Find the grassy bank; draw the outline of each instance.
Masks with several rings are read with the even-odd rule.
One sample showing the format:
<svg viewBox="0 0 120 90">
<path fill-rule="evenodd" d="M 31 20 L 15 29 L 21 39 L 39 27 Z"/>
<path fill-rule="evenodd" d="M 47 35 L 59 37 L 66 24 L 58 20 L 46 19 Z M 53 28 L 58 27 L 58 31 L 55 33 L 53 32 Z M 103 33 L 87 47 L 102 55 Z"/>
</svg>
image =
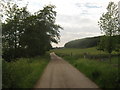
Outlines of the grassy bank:
<svg viewBox="0 0 120 90">
<path fill-rule="evenodd" d="M 62 57 L 70 63 L 79 70 L 83 73 L 89 78 L 93 81 L 101 88 L 115 88 L 119 87 L 120 89 L 120 82 L 119 84 L 120 78 L 118 76 L 118 57 L 112 57 L 111 63 L 109 63 L 109 59 L 102 61 L 97 59 L 93 59 L 83 58 L 83 56 L 82 56 L 84 52 L 89 52 L 89 54 L 96 55 L 94 56 L 101 54 L 106 55 L 104 54 L 108 55 L 106 54 L 108 53 L 102 52 L 97 51 L 95 48 L 89 48 L 87 49 L 62 49 L 52 50 L 52 52 L 54 52 L 58 55 Z M 72 51 L 72 56 L 71 54 Z M 113 54 L 115 53 L 114 51 Z"/>
<path fill-rule="evenodd" d="M 21 59 L 14 62 L 10 62 L 10 63 L 3 61 L 2 70 L 3 70 L 2 74 L 3 74 L 2 80 L 3 78 L 2 84 L 3 88 L 31 88 L 35 85 L 36 81 L 40 78 L 40 76 L 42 73 L 47 64 L 48 64 L 49 60 L 49 56 L 41 56 L 43 57 L 37 56 L 39 57 L 29 58 L 21 58 Z"/>
<path fill-rule="evenodd" d="M 98 87 L 105 88 L 114 88 L 118 87 L 118 68 L 113 66 L 111 66 L 113 65 L 105 62 L 103 62 L 92 60 L 81 58 L 80 58 L 76 60 L 72 58 L 71 60 L 70 57 L 64 57 L 65 61 L 66 60 L 79 70 L 83 73 L 98 85 L 100 86 Z"/>
</svg>

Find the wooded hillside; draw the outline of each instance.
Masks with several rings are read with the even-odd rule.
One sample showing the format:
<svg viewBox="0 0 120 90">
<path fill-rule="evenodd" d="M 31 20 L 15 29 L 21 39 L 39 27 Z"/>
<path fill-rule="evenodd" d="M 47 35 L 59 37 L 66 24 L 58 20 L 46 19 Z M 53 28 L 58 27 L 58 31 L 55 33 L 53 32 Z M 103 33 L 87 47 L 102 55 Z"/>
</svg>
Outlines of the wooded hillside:
<svg viewBox="0 0 120 90">
<path fill-rule="evenodd" d="M 100 41 L 100 38 L 103 36 L 96 36 L 98 37 L 93 37 L 80 39 L 74 40 L 68 42 L 63 46 L 66 48 L 87 48 L 97 46 Z M 114 39 L 118 37 L 120 36 L 115 36 Z M 119 42 L 120 44 L 120 41 L 118 41 Z"/>
</svg>

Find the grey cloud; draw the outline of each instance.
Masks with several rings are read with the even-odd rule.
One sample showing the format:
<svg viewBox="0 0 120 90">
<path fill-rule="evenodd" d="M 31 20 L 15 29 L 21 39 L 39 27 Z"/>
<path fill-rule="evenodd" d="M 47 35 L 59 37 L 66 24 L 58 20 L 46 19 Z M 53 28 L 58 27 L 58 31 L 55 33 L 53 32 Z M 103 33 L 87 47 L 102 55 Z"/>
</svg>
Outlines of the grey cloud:
<svg viewBox="0 0 120 90">
<path fill-rule="evenodd" d="M 77 7 L 81 7 L 92 8 L 101 8 L 103 6 L 98 6 L 94 3 L 77 3 L 75 4 Z"/>
<path fill-rule="evenodd" d="M 59 15 L 57 18 L 57 22 L 64 25 L 64 26 L 67 25 L 68 26 L 69 24 L 70 27 L 79 26 L 85 26 L 91 24 L 91 22 L 93 22 L 91 19 L 86 17 L 85 19 L 85 17 L 81 17 L 81 15 L 72 16 L 64 15 Z"/>
<path fill-rule="evenodd" d="M 93 3 L 85 3 L 85 7 L 90 8 L 101 8 L 103 6 L 98 6 Z"/>
<path fill-rule="evenodd" d="M 75 6 L 80 7 L 84 6 L 83 5 L 82 3 L 76 3 Z"/>
<path fill-rule="evenodd" d="M 94 33 L 100 33 L 100 31 L 98 27 L 88 26 L 84 27 L 80 27 L 82 28 L 75 27 L 71 28 L 67 27 L 63 28 L 66 29 L 62 32 L 65 32 L 61 34 L 70 34 L 74 33 L 78 34 L 76 33 L 81 33 L 85 36 L 83 33 L 89 33 L 87 32 Z"/>
</svg>

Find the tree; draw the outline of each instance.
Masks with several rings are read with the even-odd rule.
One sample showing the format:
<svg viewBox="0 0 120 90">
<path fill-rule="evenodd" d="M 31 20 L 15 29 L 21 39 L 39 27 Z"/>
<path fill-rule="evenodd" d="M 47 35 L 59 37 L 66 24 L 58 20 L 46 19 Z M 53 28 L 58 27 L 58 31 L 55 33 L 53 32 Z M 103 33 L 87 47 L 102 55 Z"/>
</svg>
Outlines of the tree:
<svg viewBox="0 0 120 90">
<path fill-rule="evenodd" d="M 19 48 L 21 48 L 21 46 L 19 42 L 20 42 L 20 37 L 24 31 L 24 28 L 22 28 L 23 20 L 24 19 L 29 16 L 29 12 L 26 10 L 27 8 L 26 6 L 22 8 L 18 8 L 17 4 L 13 4 L 9 3 L 7 4 L 8 6 L 6 9 L 6 15 L 7 19 L 6 20 L 4 24 L 3 22 L 2 28 L 3 26 L 2 30 L 3 28 L 3 57 L 6 56 L 4 57 L 8 57 L 10 58 L 8 59 L 17 57 L 21 56 L 17 54 L 20 53 Z"/>
<path fill-rule="evenodd" d="M 30 11 L 27 11 L 27 6 L 23 7 L 24 8 L 20 8 L 15 4 L 12 5 L 12 6 L 8 4 L 8 9 L 6 10 L 6 14 L 8 18 L 7 18 L 5 23 L 3 25 L 3 37 L 4 35 L 3 42 L 3 52 L 4 50 L 3 56 L 7 58 L 6 59 L 16 58 L 23 57 L 32 57 L 37 55 L 41 55 L 45 53 L 45 52 L 51 48 L 52 48 L 51 43 L 51 42 L 58 43 L 60 39 L 60 33 L 59 29 L 62 29 L 59 25 L 55 24 L 56 17 L 56 13 L 54 10 L 55 6 L 51 5 L 46 6 L 42 9 L 44 10 L 40 10 L 34 14 L 33 15 L 28 12 Z"/>
<path fill-rule="evenodd" d="M 101 18 L 100 16 L 100 19 L 98 23 L 102 32 L 106 35 L 105 36 L 104 39 L 105 37 L 104 44 L 106 46 L 103 47 L 105 51 L 107 51 L 109 53 L 110 61 L 111 59 L 111 54 L 112 52 L 115 48 L 115 43 L 116 45 L 115 39 L 114 41 L 112 37 L 116 35 L 118 35 L 119 22 L 118 19 L 118 9 L 117 5 L 113 2 L 109 2 L 109 5 L 107 7 L 107 11 L 104 15 L 103 13 Z"/>
<path fill-rule="evenodd" d="M 56 13 L 53 9 L 56 7 L 52 5 L 48 5 L 43 8 L 43 10 L 40 10 L 33 15 L 29 17 L 25 20 L 25 24 L 28 24 L 24 26 L 26 27 L 26 29 L 23 36 L 21 38 L 22 43 L 23 47 L 26 47 L 26 50 L 30 56 L 40 55 L 45 53 L 45 52 L 51 48 L 51 42 L 58 43 L 60 38 L 59 32 L 60 33 L 59 29 L 62 29 L 59 25 L 55 24 L 56 14 Z"/>
<path fill-rule="evenodd" d="M 99 40 L 97 50 L 104 51 L 105 47 L 105 36 L 101 36 L 103 37 L 100 37 L 100 42 Z"/>
</svg>

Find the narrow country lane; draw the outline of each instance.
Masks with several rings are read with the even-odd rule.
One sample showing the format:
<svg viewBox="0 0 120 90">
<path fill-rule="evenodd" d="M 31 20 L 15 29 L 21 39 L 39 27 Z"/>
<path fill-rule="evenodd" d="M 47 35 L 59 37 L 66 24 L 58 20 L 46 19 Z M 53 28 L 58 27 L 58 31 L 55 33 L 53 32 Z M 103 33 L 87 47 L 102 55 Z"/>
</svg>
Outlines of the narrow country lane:
<svg viewBox="0 0 120 90">
<path fill-rule="evenodd" d="M 44 71 L 43 75 L 41 77 L 39 81 L 38 79 L 38 81 L 34 88 L 99 88 L 96 84 L 89 79 L 78 70 L 71 65 L 67 62 L 61 58 L 59 57 L 53 52 L 54 53 L 50 53 L 51 57 L 51 60 Z"/>
</svg>

